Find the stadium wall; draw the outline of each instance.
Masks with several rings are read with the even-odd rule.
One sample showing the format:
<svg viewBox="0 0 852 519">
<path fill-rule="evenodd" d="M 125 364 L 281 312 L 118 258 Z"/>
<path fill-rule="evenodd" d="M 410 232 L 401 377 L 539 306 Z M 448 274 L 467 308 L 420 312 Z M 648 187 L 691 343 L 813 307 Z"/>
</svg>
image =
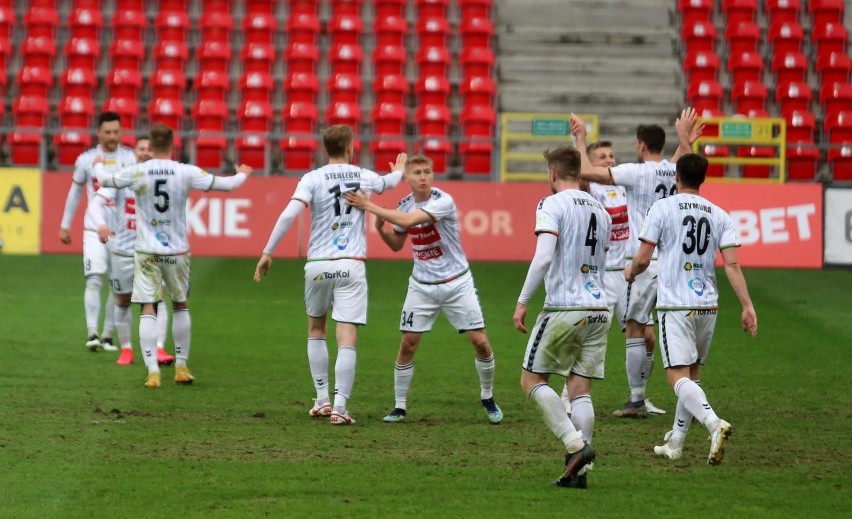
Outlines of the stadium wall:
<svg viewBox="0 0 852 519">
<path fill-rule="evenodd" d="M 702 194 L 730 212 L 739 229 L 743 246 L 738 253 L 742 264 L 748 267 L 820 268 L 823 264 L 823 187 L 819 184 L 777 184 L 709 183 L 702 188 Z M 470 259 L 476 261 L 530 261 L 535 247 L 534 218 L 537 201 L 551 193 L 545 183 L 447 182 L 435 183 L 454 197 L 460 211 L 463 244 Z M 298 179 L 283 177 L 253 177 L 234 193 L 197 193 L 191 198 L 189 222 L 193 254 L 198 256 L 258 257 L 280 212 L 289 200 Z M 72 225 L 72 243 L 66 246 L 58 241 L 59 225 L 71 180 L 69 174 L 50 172 L 34 176 L 33 172 L 13 172 L 5 169 L 0 186 L 3 207 L 0 216 L 0 239 L 4 240 L 6 253 L 82 253 L 82 206 L 79 210 Z M 307 211 L 278 247 L 275 256 L 283 258 L 305 257 L 310 221 Z M 371 218 L 368 225 L 370 258 L 409 259 L 411 254 L 405 249 L 395 254 L 384 245 L 373 227 Z M 375 198 L 384 206 L 393 207 L 408 191 L 404 184 Z M 28 244 L 22 248 L 15 247 L 18 242 Z"/>
</svg>

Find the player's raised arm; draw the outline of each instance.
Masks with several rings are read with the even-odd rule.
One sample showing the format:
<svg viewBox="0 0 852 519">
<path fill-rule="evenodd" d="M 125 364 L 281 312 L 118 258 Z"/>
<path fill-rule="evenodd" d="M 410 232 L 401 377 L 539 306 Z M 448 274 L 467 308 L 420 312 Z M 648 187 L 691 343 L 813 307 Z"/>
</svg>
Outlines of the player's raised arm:
<svg viewBox="0 0 852 519">
<path fill-rule="evenodd" d="M 207 186 L 202 187 L 203 182 L 196 184 L 194 174 L 193 178 L 193 183 L 192 187 L 196 189 L 223 191 L 232 191 L 240 187 L 253 172 L 253 168 L 244 164 L 242 164 L 236 168 L 236 174 L 228 177 L 220 176 L 213 176 L 212 182 Z"/>
<path fill-rule="evenodd" d="M 388 230 L 384 227 L 385 220 L 377 215 L 376 217 L 375 227 L 380 236 L 389 248 L 395 252 L 397 252 L 403 248 L 407 238 L 407 233 L 402 233 L 398 232 L 394 229 Z"/>
<path fill-rule="evenodd" d="M 422 209 L 411 212 L 404 212 L 383 208 L 370 201 L 364 193 L 348 192 L 343 195 L 349 205 L 358 209 L 372 213 L 386 221 L 401 227 L 408 228 L 423 223 L 434 221 L 432 216 Z"/>
<path fill-rule="evenodd" d="M 518 300 L 513 318 L 514 327 L 523 333 L 529 332 L 525 325 L 525 320 L 528 304 L 541 284 L 554 258 L 557 244 L 557 235 L 549 232 L 542 232 L 538 234 L 535 253 L 530 265 L 527 275 Z"/>
<path fill-rule="evenodd" d="M 678 137 L 678 147 L 675 153 L 669 161 L 675 163 L 684 154 L 692 153 L 692 145 L 703 133 L 704 123 L 698 123 L 698 114 L 694 108 L 688 107 L 681 112 L 681 116 L 676 120 L 675 125 Z"/>
<path fill-rule="evenodd" d="M 292 199 L 281 213 L 272 231 L 268 241 L 258 262 L 254 275 L 255 282 L 260 282 L 262 277 L 268 273 L 272 260 L 272 255 L 275 249 L 291 227 L 301 212 L 305 209 L 306 205 L 303 201 L 296 199 Z"/>
<path fill-rule="evenodd" d="M 721 249 L 726 275 L 732 288 L 737 296 L 743 308 L 741 316 L 742 325 L 744 331 L 749 331 L 753 337 L 757 335 L 757 322 L 756 313 L 748 291 L 746 282 L 738 261 L 735 248 L 731 247 Z"/>
<path fill-rule="evenodd" d="M 580 150 L 581 160 L 581 179 L 591 182 L 607 185 L 613 184 L 612 178 L 609 169 L 605 167 L 597 167 L 593 165 L 586 152 L 587 144 L 587 139 L 585 122 L 572 112 L 571 117 L 571 131 L 576 143 L 576 147 Z"/>
<path fill-rule="evenodd" d="M 393 189 L 402 180 L 405 169 L 405 165 L 407 160 L 407 154 L 404 152 L 398 154 L 395 162 L 389 162 L 389 166 L 391 170 L 391 173 L 384 175 L 380 177 L 383 184 L 383 188 L 380 193 L 388 189 Z"/>
</svg>

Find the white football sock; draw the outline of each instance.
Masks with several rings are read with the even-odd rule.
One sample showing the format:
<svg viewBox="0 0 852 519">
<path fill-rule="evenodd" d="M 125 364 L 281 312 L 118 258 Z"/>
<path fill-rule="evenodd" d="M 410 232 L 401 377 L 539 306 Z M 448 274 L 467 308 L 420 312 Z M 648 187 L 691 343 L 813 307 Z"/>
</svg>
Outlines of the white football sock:
<svg viewBox="0 0 852 519">
<path fill-rule="evenodd" d="M 155 344 L 156 338 L 156 319 L 154 315 L 146 314 L 140 315 L 139 333 L 140 345 L 144 362 L 149 373 L 159 373 L 159 367 L 156 356 Z"/>
<path fill-rule="evenodd" d="M 190 313 L 188 309 L 173 310 L 172 323 L 172 336 L 175 347 L 176 366 L 186 366 L 190 352 L 191 324 Z M 155 340 L 156 338 L 156 330 L 155 332 Z"/>
<path fill-rule="evenodd" d="M 563 388 L 561 395 L 560 395 L 566 410 L 566 414 L 570 417 L 572 413 L 572 409 L 570 399 L 567 383 L 567 381 Z"/>
<path fill-rule="evenodd" d="M 683 404 L 687 411 L 703 424 L 711 432 L 717 428 L 720 420 L 710 405 L 702 388 L 693 381 L 686 377 L 683 377 L 676 382 L 674 386 L 675 393 Z"/>
<path fill-rule="evenodd" d="M 646 384 L 643 378 L 643 368 L 645 360 L 645 344 L 643 338 L 626 339 L 626 369 L 629 387 L 630 387 L 630 402 L 640 402 L 644 400 L 645 396 L 645 388 Z"/>
<path fill-rule="evenodd" d="M 309 338 L 307 341 L 307 353 L 312 380 L 316 391 L 316 404 L 324 404 L 329 402 L 329 386 L 328 371 L 329 357 L 325 338 Z"/>
<path fill-rule="evenodd" d="M 495 363 L 493 353 L 488 359 L 482 359 L 475 355 L 475 367 L 479 375 L 481 390 L 481 394 L 480 399 L 485 400 L 493 397 L 493 384 Z"/>
<path fill-rule="evenodd" d="M 86 278 L 86 283 L 84 293 L 84 305 L 86 322 L 88 335 L 97 335 L 98 331 L 98 322 L 101 304 L 100 293 L 102 282 L 102 275 L 91 275 Z"/>
<path fill-rule="evenodd" d="M 413 378 L 414 368 L 413 362 L 405 365 L 394 364 L 394 381 L 395 403 L 395 408 L 403 409 L 403 410 L 407 409 L 407 396 Z"/>
<path fill-rule="evenodd" d="M 111 338 L 115 329 L 115 323 L 114 321 L 116 304 L 112 289 L 108 293 L 105 305 L 104 319 L 101 337 L 104 338 Z"/>
<path fill-rule="evenodd" d="M 343 346 L 339 346 L 335 369 L 334 411 L 342 414 L 346 412 L 347 408 L 347 403 L 350 397 L 354 383 L 356 363 L 356 350 L 354 346 Z"/>
<path fill-rule="evenodd" d="M 565 408 L 558 394 L 546 384 L 538 384 L 531 391 L 529 397 L 538 407 L 547 426 L 564 445 L 568 452 L 575 452 L 583 448 L 582 436 L 565 413 Z"/>
<path fill-rule="evenodd" d="M 673 433 L 669 441 L 670 446 L 673 448 L 681 447 L 684 442 L 690 426 L 694 418 L 692 414 L 687 410 L 682 401 L 678 399 L 676 407 L 673 428 Z M 694 380 L 695 383 L 700 386 L 700 380 Z"/>
<path fill-rule="evenodd" d="M 645 356 L 642 368 L 642 379 L 646 389 L 647 388 L 647 384 L 653 369 L 654 361 L 654 353 L 652 350 L 651 352 L 645 351 Z"/>
<path fill-rule="evenodd" d="M 581 432 L 583 440 L 591 445 L 592 442 L 595 419 L 595 414 L 591 396 L 587 394 L 576 397 L 570 400 L 572 410 L 571 421 L 577 430 Z"/>
<path fill-rule="evenodd" d="M 128 306 L 124 307 L 116 304 L 114 314 L 115 329 L 121 346 L 123 348 L 132 348 L 131 337 L 131 329 L 132 321 L 130 307 Z"/>
<path fill-rule="evenodd" d="M 164 346 L 166 341 L 168 325 L 168 321 L 169 321 L 167 308 L 165 302 L 161 300 L 157 303 L 156 308 L 157 338 L 156 344 L 158 349 L 162 349 Z"/>
</svg>

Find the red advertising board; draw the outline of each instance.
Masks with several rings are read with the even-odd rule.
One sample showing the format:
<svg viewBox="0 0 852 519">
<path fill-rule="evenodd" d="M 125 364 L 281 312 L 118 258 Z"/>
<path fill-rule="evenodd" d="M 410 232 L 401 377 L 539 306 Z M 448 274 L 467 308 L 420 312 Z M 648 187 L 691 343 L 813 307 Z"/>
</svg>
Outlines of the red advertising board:
<svg viewBox="0 0 852 519">
<path fill-rule="evenodd" d="M 729 212 L 739 229 L 743 246 L 738 253 L 741 264 L 753 267 L 822 267 L 822 187 L 817 184 L 727 184 L 715 183 L 702 186 L 702 194 Z M 463 244 L 469 259 L 476 261 L 530 261 L 535 247 L 534 220 L 536 205 L 541 198 L 551 193 L 546 183 L 444 182 L 435 184 L 453 195 L 459 209 Z M 252 177 L 237 191 L 230 193 L 195 193 L 188 207 L 192 251 L 195 256 L 258 257 L 280 213 L 292 195 L 297 179 L 281 177 Z M 57 236 L 62 212 L 70 183 L 70 174 L 46 173 L 43 181 L 42 251 L 53 253 L 81 252 L 83 201 L 72 228 L 72 245 L 66 246 L 60 243 Z M 305 257 L 309 232 L 309 212 L 305 211 L 297 226 L 290 231 L 276 250 L 277 257 Z M 409 250 L 393 253 L 384 245 L 372 225 L 374 220 L 370 217 L 368 227 L 370 258 L 412 258 Z M 403 183 L 391 192 L 375 196 L 374 200 L 386 207 L 393 207 L 409 191 Z"/>
</svg>

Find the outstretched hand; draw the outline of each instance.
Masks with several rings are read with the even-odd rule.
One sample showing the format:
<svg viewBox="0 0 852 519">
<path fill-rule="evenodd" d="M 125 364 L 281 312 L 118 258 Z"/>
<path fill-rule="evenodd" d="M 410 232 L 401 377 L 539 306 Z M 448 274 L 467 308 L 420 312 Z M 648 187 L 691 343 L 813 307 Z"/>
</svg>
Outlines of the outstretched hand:
<svg viewBox="0 0 852 519">
<path fill-rule="evenodd" d="M 254 171 L 252 167 L 245 164 L 241 164 L 236 168 L 236 172 L 238 173 L 242 173 L 248 176 L 250 176 L 253 172 Z"/>
<path fill-rule="evenodd" d="M 365 210 L 369 204 L 369 198 L 364 194 L 360 192 L 353 191 L 349 191 L 342 194 L 347 202 L 347 204 L 360 210 Z"/>
<path fill-rule="evenodd" d="M 681 111 L 681 116 L 675 121 L 675 126 L 679 136 L 685 136 L 690 144 L 694 143 L 699 138 L 703 132 L 704 127 L 703 123 L 698 124 L 699 115 L 693 107 L 688 107 Z"/>
<path fill-rule="evenodd" d="M 574 137 L 579 140 L 585 140 L 587 133 L 585 122 L 578 116 L 572 112 L 570 119 L 571 128 L 571 132 Z"/>
<path fill-rule="evenodd" d="M 391 169 L 391 171 L 405 171 L 405 166 L 407 159 L 407 153 L 403 152 L 398 154 L 395 162 L 389 162 L 389 166 Z"/>
<path fill-rule="evenodd" d="M 271 265 L 272 259 L 271 255 L 263 254 L 259 260 L 257 264 L 256 269 L 254 273 L 254 281 L 258 283 L 260 282 L 262 277 L 267 275 Z"/>
</svg>

